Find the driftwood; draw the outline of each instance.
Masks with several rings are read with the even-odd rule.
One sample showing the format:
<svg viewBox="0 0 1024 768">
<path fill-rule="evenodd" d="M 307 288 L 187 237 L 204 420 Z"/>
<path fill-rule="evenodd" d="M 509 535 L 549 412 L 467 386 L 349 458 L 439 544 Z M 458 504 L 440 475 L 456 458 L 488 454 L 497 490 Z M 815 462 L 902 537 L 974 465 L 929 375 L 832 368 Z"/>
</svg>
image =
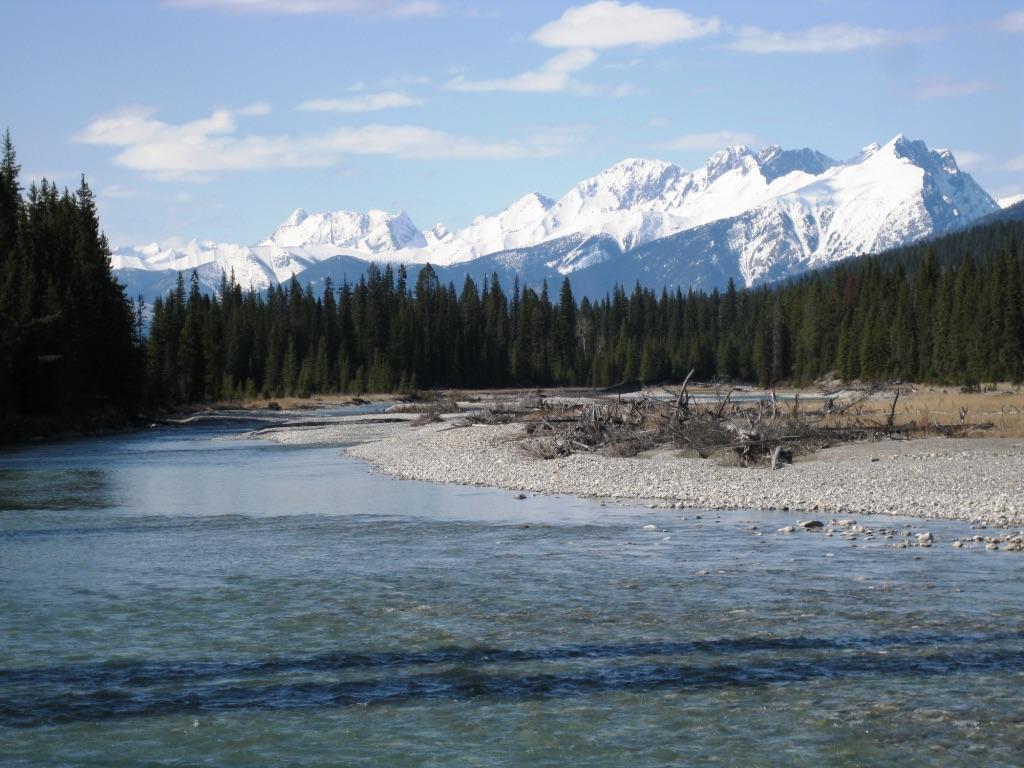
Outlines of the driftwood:
<svg viewBox="0 0 1024 768">
<path fill-rule="evenodd" d="M 553 458 L 577 452 L 598 452 L 618 456 L 631 456 L 650 449 L 684 449 L 701 457 L 747 466 L 762 466 L 776 470 L 793 459 L 836 444 L 882 439 L 904 439 L 933 431 L 946 436 L 965 436 L 976 430 L 994 429 L 994 424 L 967 425 L 967 409 L 960 410 L 959 423 L 944 425 L 939 423 L 896 425 L 900 392 L 895 393 L 890 405 L 876 422 L 851 413 L 838 427 L 833 419 L 881 391 L 876 387 L 839 406 L 834 395 L 823 410 L 801 408 L 798 399 L 785 408 L 775 393 L 760 400 L 732 402 L 733 387 L 717 403 L 693 403 L 688 392 L 692 371 L 678 392 L 672 392 L 669 399 L 641 398 L 558 406 L 528 415 L 526 449 L 538 457 Z"/>
<path fill-rule="evenodd" d="M 777 445 L 773 450 L 771 456 L 771 470 L 775 470 L 778 469 L 783 459 L 783 448 L 781 445 Z"/>
<path fill-rule="evenodd" d="M 689 411 L 689 396 L 687 388 L 689 382 L 695 371 L 695 369 L 691 369 L 684 380 L 672 415 L 677 417 L 680 411 Z"/>
<path fill-rule="evenodd" d="M 644 387 L 643 382 L 636 380 L 617 383 L 601 391 L 605 394 L 630 394 L 642 391 Z"/>
<path fill-rule="evenodd" d="M 887 419 L 887 427 L 891 429 L 893 428 L 895 419 L 895 411 L 900 395 L 900 389 L 897 388 L 891 407 L 889 415 Z"/>
<path fill-rule="evenodd" d="M 527 423 L 528 450 L 539 457 L 552 458 L 575 452 L 601 452 L 618 456 L 633 455 L 652 448 L 686 448 L 705 458 L 715 456 L 748 466 L 762 465 L 777 468 L 797 455 L 811 452 L 825 445 L 856 439 L 866 439 L 882 432 L 881 428 L 863 427 L 850 431 L 816 425 L 810 415 L 802 415 L 797 408 L 780 410 L 777 399 L 730 406 L 733 389 L 718 403 L 695 407 L 689 400 L 689 376 L 673 401 L 657 401 L 647 398 L 603 404 L 595 403 L 555 413 L 538 415 Z"/>
</svg>

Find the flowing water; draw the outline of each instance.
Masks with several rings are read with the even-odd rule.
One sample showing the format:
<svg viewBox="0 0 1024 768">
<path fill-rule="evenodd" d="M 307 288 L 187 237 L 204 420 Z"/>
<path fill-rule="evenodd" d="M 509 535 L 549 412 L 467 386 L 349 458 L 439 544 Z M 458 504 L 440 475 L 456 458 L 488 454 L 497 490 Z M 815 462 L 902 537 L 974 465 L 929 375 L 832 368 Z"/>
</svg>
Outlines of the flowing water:
<svg viewBox="0 0 1024 768">
<path fill-rule="evenodd" d="M 795 518 L 789 513 L 652 510 L 569 498 L 517 497 L 511 492 L 389 480 L 332 448 L 297 448 L 231 438 L 228 428 L 194 427 L 39 446 L 0 453 L 0 765 L 396 766 L 825 766 L 1021 766 L 1024 758 L 1024 557 L 948 547 L 968 526 L 886 518 L 888 525 L 930 529 L 939 541 L 932 549 L 893 550 L 885 540 L 851 542 L 817 533 L 777 534 Z"/>
</svg>

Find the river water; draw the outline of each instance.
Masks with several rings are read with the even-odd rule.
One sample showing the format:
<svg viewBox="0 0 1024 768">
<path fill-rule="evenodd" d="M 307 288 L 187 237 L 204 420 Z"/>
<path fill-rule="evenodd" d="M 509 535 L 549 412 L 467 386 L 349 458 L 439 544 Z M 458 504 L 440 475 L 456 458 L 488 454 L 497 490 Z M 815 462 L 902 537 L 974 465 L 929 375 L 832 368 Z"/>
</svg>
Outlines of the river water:
<svg viewBox="0 0 1024 768">
<path fill-rule="evenodd" d="M 795 518 L 789 513 L 653 510 L 568 498 L 527 497 L 503 491 L 389 480 L 331 448 L 298 448 L 232 438 L 228 428 L 194 427 L 45 445 L 0 453 L 0 762 L 5 766 L 65 765 L 352 766 L 1021 766 L 1024 760 L 1024 557 L 949 548 L 966 525 L 886 518 L 886 525 L 928 527 L 939 541 L 932 549 L 892 549 L 885 540 L 851 542 L 817 533 L 777 534 Z"/>
</svg>

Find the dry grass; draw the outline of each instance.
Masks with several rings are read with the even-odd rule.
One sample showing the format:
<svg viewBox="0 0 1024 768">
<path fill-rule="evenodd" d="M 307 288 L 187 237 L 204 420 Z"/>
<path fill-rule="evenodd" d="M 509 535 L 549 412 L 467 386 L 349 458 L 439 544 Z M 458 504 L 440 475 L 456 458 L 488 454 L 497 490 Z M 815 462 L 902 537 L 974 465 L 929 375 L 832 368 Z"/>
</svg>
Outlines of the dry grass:
<svg viewBox="0 0 1024 768">
<path fill-rule="evenodd" d="M 893 426 L 911 428 L 923 436 L 942 433 L 938 426 L 962 426 L 966 436 L 1005 437 L 1024 437 L 1024 392 L 1005 386 L 993 392 L 961 392 L 952 388 L 938 388 L 902 389 L 895 409 Z M 827 423 L 837 426 L 848 426 L 853 422 L 885 424 L 891 412 L 894 393 L 890 391 L 880 393 L 836 417 L 830 417 Z"/>
</svg>

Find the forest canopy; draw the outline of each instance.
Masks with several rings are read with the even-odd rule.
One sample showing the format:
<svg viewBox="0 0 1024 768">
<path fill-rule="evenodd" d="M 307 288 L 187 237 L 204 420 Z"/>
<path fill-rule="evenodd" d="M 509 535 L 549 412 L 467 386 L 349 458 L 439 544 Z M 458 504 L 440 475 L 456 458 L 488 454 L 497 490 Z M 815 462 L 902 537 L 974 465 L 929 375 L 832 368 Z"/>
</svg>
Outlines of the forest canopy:
<svg viewBox="0 0 1024 768">
<path fill-rule="evenodd" d="M 160 401 L 182 402 L 250 395 L 307 395 L 317 392 L 387 392 L 421 387 L 604 386 L 635 379 L 650 383 L 682 379 L 691 368 L 699 380 L 725 379 L 771 385 L 784 381 L 804 385 L 824 376 L 853 380 L 914 380 L 966 385 L 1024 379 L 1024 260 L 1021 222 L 998 222 L 878 256 L 850 260 L 778 285 L 742 290 L 732 284 L 709 293 L 616 288 L 601 300 L 575 299 L 567 276 L 552 296 L 546 284 L 538 290 L 515 283 L 507 293 L 495 276 L 478 285 L 468 276 L 460 287 L 441 284 L 429 265 L 410 286 L 404 267 L 370 265 L 356 283 L 325 284 L 318 296 L 294 280 L 261 293 L 244 290 L 227 275 L 217 296 L 202 295 L 194 278 L 155 303 L 148 345 L 150 395 Z"/>
</svg>

